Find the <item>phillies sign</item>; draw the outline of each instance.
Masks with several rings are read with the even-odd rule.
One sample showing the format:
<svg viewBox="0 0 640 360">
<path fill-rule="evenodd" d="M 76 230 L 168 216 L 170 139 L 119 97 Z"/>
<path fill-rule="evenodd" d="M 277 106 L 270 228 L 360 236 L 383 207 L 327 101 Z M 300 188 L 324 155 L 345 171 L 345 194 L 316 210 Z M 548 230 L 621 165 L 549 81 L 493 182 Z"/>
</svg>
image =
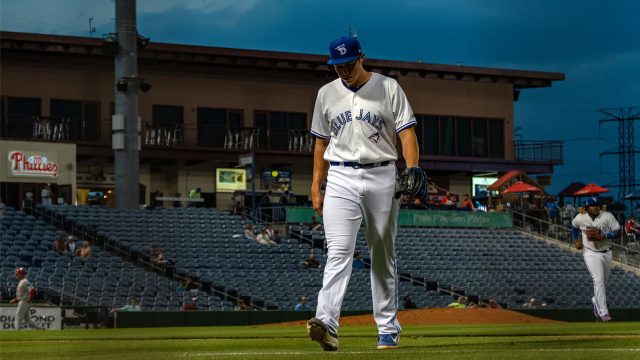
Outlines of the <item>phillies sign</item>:
<svg viewBox="0 0 640 360">
<path fill-rule="evenodd" d="M 56 155 L 51 156 L 44 153 L 40 153 L 16 151 L 10 151 L 8 157 L 9 161 L 10 175 L 15 176 L 46 177 L 57 178 L 58 176 L 59 165 L 55 160 Z"/>
</svg>

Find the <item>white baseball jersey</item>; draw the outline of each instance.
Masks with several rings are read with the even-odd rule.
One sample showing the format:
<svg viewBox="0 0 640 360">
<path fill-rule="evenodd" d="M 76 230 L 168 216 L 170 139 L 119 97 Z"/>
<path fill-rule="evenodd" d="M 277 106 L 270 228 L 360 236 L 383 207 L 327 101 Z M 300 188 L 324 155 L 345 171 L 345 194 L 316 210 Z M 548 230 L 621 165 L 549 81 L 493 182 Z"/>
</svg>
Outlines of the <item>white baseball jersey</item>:
<svg viewBox="0 0 640 360">
<path fill-rule="evenodd" d="M 587 227 L 593 227 L 597 228 L 605 235 L 606 233 L 620 229 L 620 225 L 611 213 L 604 211 L 600 211 L 599 215 L 593 220 L 587 213 L 579 214 L 573 219 L 572 223 L 573 227 L 580 228 L 582 235 L 582 241 L 585 248 L 596 251 L 602 251 L 611 248 L 612 240 L 606 238 L 600 241 L 589 241 L 586 234 Z"/>
<path fill-rule="evenodd" d="M 326 161 L 345 162 L 370 163 L 391 160 L 397 160 L 398 156 L 396 149 L 396 134 L 409 127 L 413 126 L 417 123 L 406 96 L 396 80 L 376 73 L 372 73 L 371 78 L 356 93 L 346 87 L 340 78 L 328 83 L 319 90 L 315 106 L 311 130 L 313 135 L 330 141 L 324 156 Z"/>
<path fill-rule="evenodd" d="M 17 287 L 16 292 L 16 297 L 19 301 L 28 300 L 28 294 L 30 290 L 34 288 L 29 281 L 25 278 L 21 280 L 20 280 Z"/>
</svg>

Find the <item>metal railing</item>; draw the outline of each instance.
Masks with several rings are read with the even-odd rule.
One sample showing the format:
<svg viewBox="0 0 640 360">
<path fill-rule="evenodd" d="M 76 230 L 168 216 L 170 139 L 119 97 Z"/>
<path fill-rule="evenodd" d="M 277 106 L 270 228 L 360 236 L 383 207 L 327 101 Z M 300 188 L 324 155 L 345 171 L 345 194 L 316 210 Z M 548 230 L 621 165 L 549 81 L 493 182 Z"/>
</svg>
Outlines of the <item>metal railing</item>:
<svg viewBox="0 0 640 360">
<path fill-rule="evenodd" d="M 526 141 L 518 140 L 515 144 L 515 154 L 516 160 L 523 161 L 546 162 L 553 164 L 561 164 L 564 162 L 563 157 L 563 143 L 559 141 Z"/>
<path fill-rule="evenodd" d="M 180 146 L 184 144 L 183 133 L 183 124 L 168 125 L 156 124 L 158 123 L 145 122 L 144 129 L 144 145 L 161 146 Z"/>
</svg>

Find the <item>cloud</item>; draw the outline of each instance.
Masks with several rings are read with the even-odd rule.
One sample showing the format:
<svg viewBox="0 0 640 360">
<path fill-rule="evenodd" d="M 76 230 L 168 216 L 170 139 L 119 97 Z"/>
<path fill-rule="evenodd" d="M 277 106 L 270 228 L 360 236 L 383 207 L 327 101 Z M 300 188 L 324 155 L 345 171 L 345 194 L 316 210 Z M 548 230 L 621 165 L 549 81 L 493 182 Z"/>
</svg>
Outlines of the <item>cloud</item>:
<svg viewBox="0 0 640 360">
<path fill-rule="evenodd" d="M 183 9 L 205 13 L 221 12 L 244 13 L 254 8 L 258 4 L 259 0 L 190 0 L 186 1 L 166 0 L 140 0 L 138 3 L 138 13 L 162 13 L 176 9 Z"/>
<path fill-rule="evenodd" d="M 90 1 L 82 0 L 25 0 L 21 1 L 9 0 L 0 0 L 0 29 L 8 31 L 28 32 L 87 36 L 89 32 L 89 18 L 92 18 L 91 25 L 99 30 L 98 36 L 105 32 L 109 32 L 115 30 L 115 0 L 94 0 Z M 190 0 L 186 1 L 172 0 L 137 0 L 137 17 L 148 15 L 166 15 L 170 17 L 172 12 L 181 12 L 186 11 L 186 15 L 193 16 L 205 14 L 220 14 L 220 21 L 228 22 L 240 15 L 247 13 L 259 5 L 259 0 Z"/>
</svg>

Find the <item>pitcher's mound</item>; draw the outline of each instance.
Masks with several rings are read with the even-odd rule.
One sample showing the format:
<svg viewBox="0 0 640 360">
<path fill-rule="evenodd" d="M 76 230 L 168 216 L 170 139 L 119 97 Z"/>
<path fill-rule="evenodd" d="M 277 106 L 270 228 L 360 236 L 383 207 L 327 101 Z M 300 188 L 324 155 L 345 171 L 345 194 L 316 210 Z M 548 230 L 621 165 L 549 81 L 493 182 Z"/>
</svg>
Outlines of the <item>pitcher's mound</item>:
<svg viewBox="0 0 640 360">
<path fill-rule="evenodd" d="M 472 308 L 459 309 L 451 308 L 435 308 L 431 309 L 404 310 L 399 312 L 398 317 L 401 325 L 405 325 L 460 324 L 514 324 L 559 323 L 559 321 L 539 318 L 514 311 L 502 309 Z M 345 317 L 340 320 L 341 325 L 375 325 L 372 315 L 362 315 L 358 316 Z"/>
<path fill-rule="evenodd" d="M 444 308 L 433 308 L 429 309 L 403 310 L 398 313 L 398 317 L 401 325 L 444 325 L 467 324 L 530 324 L 561 323 L 561 321 L 552 320 L 540 318 L 505 309 L 471 308 L 462 309 Z M 376 326 L 372 314 L 342 317 L 340 320 L 340 325 L 369 325 Z M 304 326 L 307 321 L 292 322 L 277 324 L 279 326 L 285 325 Z"/>
</svg>

